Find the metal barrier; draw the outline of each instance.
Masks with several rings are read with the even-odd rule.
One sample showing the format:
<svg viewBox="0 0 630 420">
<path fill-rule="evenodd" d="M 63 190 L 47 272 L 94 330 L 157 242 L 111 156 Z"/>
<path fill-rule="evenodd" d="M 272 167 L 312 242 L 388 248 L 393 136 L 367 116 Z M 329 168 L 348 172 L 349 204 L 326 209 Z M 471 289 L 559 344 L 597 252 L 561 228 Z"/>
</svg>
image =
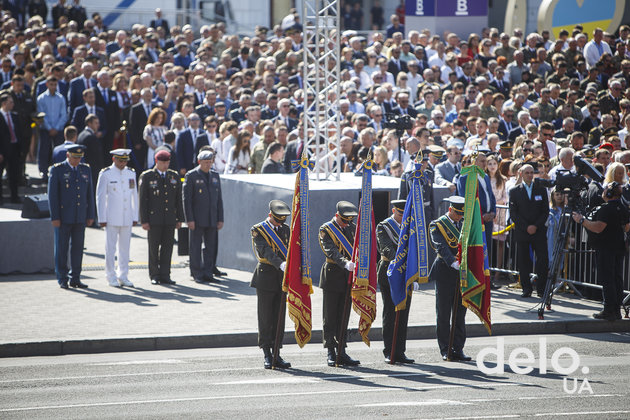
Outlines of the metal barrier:
<svg viewBox="0 0 630 420">
<path fill-rule="evenodd" d="M 588 234 L 581 225 L 571 221 L 569 227 L 569 238 L 565 252 L 563 266 L 558 281 L 602 290 L 599 284 L 595 266 L 595 251 L 587 244 Z M 508 274 L 518 279 L 517 256 L 520 251 L 514 238 L 513 231 L 508 229 L 511 222 L 509 218 L 509 208 L 505 205 L 497 205 L 497 214 L 494 231 L 499 235 L 493 235 L 493 242 L 490 248 L 489 261 L 491 272 Z M 626 253 L 623 263 L 623 289 L 627 295 L 623 303 L 630 301 L 630 255 Z M 449 203 L 444 201 L 438 205 L 440 215 L 447 211 Z M 503 233 L 503 229 L 508 230 Z"/>
</svg>

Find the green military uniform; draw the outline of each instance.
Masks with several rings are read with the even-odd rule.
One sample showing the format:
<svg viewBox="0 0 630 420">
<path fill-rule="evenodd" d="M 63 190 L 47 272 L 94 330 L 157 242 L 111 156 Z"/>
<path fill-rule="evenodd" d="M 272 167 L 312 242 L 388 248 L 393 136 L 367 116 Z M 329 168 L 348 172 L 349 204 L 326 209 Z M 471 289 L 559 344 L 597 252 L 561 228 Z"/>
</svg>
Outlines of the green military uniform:
<svg viewBox="0 0 630 420">
<path fill-rule="evenodd" d="M 169 169 L 162 175 L 155 167 L 142 173 L 139 180 L 139 197 L 140 219 L 142 224 L 148 223 L 150 227 L 148 231 L 149 265 L 149 275 L 153 284 L 163 283 L 168 284 L 175 284 L 170 278 L 171 261 L 174 239 L 174 233 L 176 225 L 184 220 L 184 215 L 182 201 L 182 187 L 180 177 L 175 171 Z M 158 154 L 167 153 L 170 160 L 170 154 L 164 150 L 155 155 L 159 159 Z"/>
<path fill-rule="evenodd" d="M 553 104 L 540 102 L 539 105 L 540 115 L 539 120 L 542 121 L 549 122 L 553 122 L 556 118 L 556 108 L 552 105 Z"/>
<path fill-rule="evenodd" d="M 378 283 L 383 303 L 382 321 L 383 325 L 382 329 L 383 333 L 384 348 L 383 352 L 387 362 L 390 361 L 395 323 L 396 314 L 395 307 L 392 299 L 389 281 L 387 273 L 390 262 L 394 260 L 397 250 L 400 231 L 400 225 L 392 215 L 377 225 L 376 230 L 376 234 L 378 249 L 381 259 L 378 264 L 377 269 Z M 411 296 L 407 296 L 406 309 L 400 311 L 399 320 L 395 350 L 395 361 L 403 363 L 413 363 L 414 361 L 405 356 L 407 331 L 408 320 L 411 301 Z M 405 200 L 393 200 L 392 203 L 401 217 L 403 213 L 406 202 Z"/>
<path fill-rule="evenodd" d="M 277 226 L 272 223 L 270 218 L 251 227 L 252 244 L 258 263 L 255 269 L 250 286 L 256 288 L 257 300 L 258 330 L 258 344 L 265 354 L 264 368 L 271 368 L 272 358 L 271 350 L 275 344 L 277 324 L 282 303 L 282 288 L 284 267 L 286 259 L 286 248 L 289 242 L 290 234 L 290 227 L 284 223 L 291 210 L 287 204 L 279 200 L 272 200 L 269 205 L 271 214 Z M 278 357 L 278 366 L 287 368 L 291 366 Z M 284 332 L 284 318 L 283 316 L 281 328 Z"/>
<path fill-rule="evenodd" d="M 437 324 L 436 329 L 438 343 L 441 355 L 446 360 L 450 335 L 452 309 L 456 292 L 458 296 L 458 305 L 453 346 L 453 360 L 471 360 L 462 353 L 466 338 L 465 321 L 466 308 L 461 304 L 461 291 L 457 288 L 459 275 L 458 264 L 456 258 L 461 222 L 456 223 L 446 214 L 430 223 L 429 228 L 432 246 L 436 250 L 437 256 L 431 268 L 429 278 L 435 283 Z M 451 208 L 463 215 L 464 197 L 450 197 Z"/>
<path fill-rule="evenodd" d="M 327 258 L 321 269 L 319 286 L 323 289 L 323 335 L 324 347 L 328 349 L 328 364 L 334 367 L 336 359 L 335 351 L 341 338 L 340 334 L 347 334 L 347 331 L 341 332 L 343 319 L 350 312 L 350 304 L 344 314 L 345 300 L 349 277 L 351 272 L 347 269 L 352 257 L 352 249 L 356 227 L 352 220 L 358 214 L 355 206 L 351 203 L 341 200 L 337 205 L 337 213 L 347 225 L 342 228 L 335 218 L 320 227 L 319 240 L 321 248 Z M 338 238 L 334 234 L 335 230 L 344 236 L 350 246 L 349 252 L 344 247 Z M 349 362 L 347 364 L 355 365 L 359 363 Z M 348 357 L 348 361 L 353 360 Z"/>
<path fill-rule="evenodd" d="M 480 117 L 487 120 L 490 118 L 494 117 L 496 118 L 500 118 L 499 114 L 496 108 L 492 105 L 491 105 L 487 107 L 482 105 L 480 108 Z"/>
</svg>

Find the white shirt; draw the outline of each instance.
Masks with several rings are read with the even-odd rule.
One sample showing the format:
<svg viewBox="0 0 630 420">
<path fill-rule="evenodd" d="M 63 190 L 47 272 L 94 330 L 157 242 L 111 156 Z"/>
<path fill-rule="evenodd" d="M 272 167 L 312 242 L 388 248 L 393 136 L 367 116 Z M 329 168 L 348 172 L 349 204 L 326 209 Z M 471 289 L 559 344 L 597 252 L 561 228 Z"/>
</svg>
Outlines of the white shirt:
<svg viewBox="0 0 630 420">
<path fill-rule="evenodd" d="M 112 226 L 130 226 L 139 220 L 138 201 L 138 197 L 135 172 L 127 167 L 120 171 L 114 164 L 102 170 L 99 175 L 96 190 L 96 203 L 98 218 L 99 222 L 106 223 Z"/>
<path fill-rule="evenodd" d="M 227 162 L 227 153 L 226 148 L 224 142 L 220 138 L 216 138 L 211 142 L 211 146 L 215 151 L 216 157 L 213 165 L 213 169 L 220 173 L 224 173 Z"/>
<path fill-rule="evenodd" d="M 585 45 L 584 50 L 584 54 L 586 61 L 587 67 L 589 70 L 592 66 L 593 68 L 599 60 L 602 54 L 600 54 L 597 46 L 594 40 L 591 40 Z M 602 47 L 602 53 L 608 53 L 612 55 L 610 47 L 607 43 L 602 40 L 600 44 Z"/>
</svg>

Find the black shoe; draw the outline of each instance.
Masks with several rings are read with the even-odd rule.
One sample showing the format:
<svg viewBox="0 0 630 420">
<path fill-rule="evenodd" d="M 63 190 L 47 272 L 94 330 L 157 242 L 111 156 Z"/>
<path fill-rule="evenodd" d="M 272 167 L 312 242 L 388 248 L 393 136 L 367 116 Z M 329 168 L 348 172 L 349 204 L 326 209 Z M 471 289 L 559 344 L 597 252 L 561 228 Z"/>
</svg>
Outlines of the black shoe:
<svg viewBox="0 0 630 420">
<path fill-rule="evenodd" d="M 227 276 L 227 273 L 219 270 L 216 266 L 213 270 L 213 275 L 221 277 L 223 276 Z"/>
<path fill-rule="evenodd" d="M 65 289 L 69 289 L 69 287 L 67 283 L 61 283 L 59 284 L 60 288 Z"/>
<path fill-rule="evenodd" d="M 472 359 L 471 357 L 467 356 L 461 350 L 459 351 L 453 351 L 451 355 L 451 359 L 455 361 L 471 361 Z"/>
<path fill-rule="evenodd" d="M 195 277 L 194 280 L 196 283 L 203 284 L 207 283 L 207 279 L 206 281 L 205 278 L 197 277 Z"/>
<path fill-rule="evenodd" d="M 176 282 L 169 278 L 161 280 L 161 283 L 166 284 L 172 285 L 176 284 Z"/>
<path fill-rule="evenodd" d="M 352 359 L 347 353 L 343 352 L 340 357 L 340 360 L 341 364 L 348 366 L 357 366 L 361 363 L 360 362 L 359 360 Z"/>
<path fill-rule="evenodd" d="M 267 369 L 271 369 L 272 367 L 272 357 L 271 350 L 268 348 L 263 348 L 264 356 L 264 368 Z"/>
<path fill-rule="evenodd" d="M 532 293 L 531 291 L 523 291 L 523 293 L 521 295 L 522 298 L 527 298 L 531 297 Z"/>
<path fill-rule="evenodd" d="M 332 367 L 336 366 L 336 353 L 334 348 L 329 348 L 328 351 L 327 362 L 328 366 Z"/>
<path fill-rule="evenodd" d="M 70 285 L 71 287 L 76 288 L 88 288 L 88 285 L 85 284 L 79 281 L 77 282 L 71 282 Z"/>
<path fill-rule="evenodd" d="M 220 283 L 220 280 L 215 278 L 213 275 L 205 275 L 204 278 L 206 282 L 211 283 Z"/>
<path fill-rule="evenodd" d="M 158 279 L 154 278 L 151 279 L 151 284 L 156 285 L 160 284 L 160 281 Z"/>
<path fill-rule="evenodd" d="M 615 320 L 619 319 L 615 313 L 602 311 L 601 312 L 593 314 L 593 318 L 601 320 L 615 321 Z"/>
<path fill-rule="evenodd" d="M 396 356 L 396 362 L 404 364 L 414 364 L 415 362 L 415 360 L 407 357 L 404 353 L 402 353 Z"/>
<path fill-rule="evenodd" d="M 287 369 L 291 367 L 291 363 L 284 361 L 280 355 L 277 355 L 276 360 L 276 367 L 282 369 Z"/>
</svg>

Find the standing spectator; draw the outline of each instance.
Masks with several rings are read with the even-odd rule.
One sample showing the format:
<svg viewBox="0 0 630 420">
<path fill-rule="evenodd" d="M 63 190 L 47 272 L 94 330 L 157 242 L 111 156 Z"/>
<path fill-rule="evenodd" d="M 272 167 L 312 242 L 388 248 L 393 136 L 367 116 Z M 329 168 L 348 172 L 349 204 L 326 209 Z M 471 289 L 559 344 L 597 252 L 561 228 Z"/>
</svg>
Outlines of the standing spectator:
<svg viewBox="0 0 630 420">
<path fill-rule="evenodd" d="M 77 22 L 78 27 L 79 31 L 83 29 L 85 21 L 87 20 L 87 16 L 86 9 L 80 5 L 80 0 L 73 0 L 73 4 L 69 8 L 68 16 L 69 20 L 73 20 L 73 21 Z"/>
<path fill-rule="evenodd" d="M 106 235 L 105 254 L 105 269 L 106 277 L 110 286 L 117 287 L 123 286 L 135 287 L 128 279 L 129 261 L 129 252 L 132 229 L 138 222 L 138 197 L 135 172 L 127 166 L 131 149 L 117 149 L 111 151 L 113 164 L 105 168 L 99 174 L 96 190 L 96 205 L 98 218 L 100 226 L 105 228 Z M 118 266 L 115 270 L 115 257 L 117 253 Z"/>
<path fill-rule="evenodd" d="M 147 152 L 146 157 L 147 167 L 150 168 L 154 166 L 154 158 L 156 151 L 156 149 L 164 144 L 164 136 L 167 130 L 165 125 L 166 119 L 166 112 L 160 108 L 155 108 L 150 113 L 143 131 L 143 138 L 147 146 Z"/>
<path fill-rule="evenodd" d="M 229 149 L 228 156 L 228 160 L 225 169 L 225 174 L 238 174 L 236 173 L 244 174 L 248 173 L 248 169 L 250 162 L 250 143 L 251 135 L 248 131 L 244 130 L 237 134 L 236 144 Z"/>
<path fill-rule="evenodd" d="M 88 114 L 85 118 L 85 128 L 78 134 L 77 144 L 84 146 L 85 150 L 85 161 L 91 169 L 93 186 L 95 191 L 99 172 L 104 166 L 102 158 L 103 154 L 101 142 L 97 134 L 100 125 L 99 118 L 94 114 Z"/>
<path fill-rule="evenodd" d="M 167 35 L 170 34 L 169 25 L 167 20 L 162 18 L 162 12 L 160 8 L 156 8 L 155 10 L 156 18 L 150 21 L 150 27 L 156 29 L 157 31 L 157 28 L 162 27 Z"/>
<path fill-rule="evenodd" d="M 271 173 L 278 173 L 282 174 L 286 172 L 285 168 L 282 162 L 284 151 L 284 146 L 280 143 L 275 141 L 269 145 L 267 152 L 268 157 L 265 160 L 262 166 L 261 172 L 266 174 Z"/>
<path fill-rule="evenodd" d="M 78 131 L 75 126 L 70 125 L 65 127 L 64 132 L 64 136 L 65 142 L 57 146 L 53 150 L 52 163 L 55 164 L 63 162 L 66 158 L 67 150 L 68 147 L 76 143 Z"/>
<path fill-rule="evenodd" d="M 139 200 L 140 218 L 143 229 L 148 231 L 149 273 L 152 284 L 176 284 L 170 277 L 170 271 L 175 229 L 179 229 L 184 218 L 182 202 L 181 182 L 177 173 L 169 168 L 171 156 L 167 150 L 161 150 L 155 154 L 155 168 L 146 171 L 140 176 L 139 187 Z"/>
<path fill-rule="evenodd" d="M 77 288 L 87 288 L 88 286 L 80 281 L 85 232 L 86 225 L 91 226 L 95 218 L 94 194 L 89 166 L 80 162 L 84 152 L 84 147 L 79 145 L 67 147 L 67 160 L 51 167 L 48 183 L 48 194 L 51 219 L 55 232 L 54 254 L 55 258 L 55 270 L 58 282 L 61 288 L 66 289 L 70 286 Z M 68 251 L 70 251 L 71 269 L 68 271 Z"/>
<path fill-rule="evenodd" d="M 603 303 L 604 307 L 602 311 L 592 315 L 596 319 L 603 319 L 612 321 L 621 319 L 620 309 L 624 295 L 623 290 L 623 264 L 624 254 L 628 252 L 624 242 L 624 233 L 630 230 L 629 216 L 628 209 L 623 206 L 620 200 L 622 192 L 621 186 L 616 183 L 612 183 L 604 191 L 602 197 L 605 202 L 596 212 L 591 220 L 587 219 L 582 215 L 574 212 L 572 216 L 575 221 L 589 231 L 589 241 L 595 249 L 597 277 L 602 284 Z"/>
<path fill-rule="evenodd" d="M 57 78 L 53 76 L 49 76 L 46 81 L 47 90 L 38 96 L 37 101 L 37 107 L 39 112 L 45 112 L 43 122 L 40 126 L 40 135 L 38 153 L 38 168 L 44 182 L 48 182 L 48 167 L 51 162 L 51 155 L 53 147 L 62 143 L 62 131 L 67 119 L 66 103 L 64 98 L 57 90 L 58 82 Z"/>
<path fill-rule="evenodd" d="M 405 33 L 404 26 L 401 22 L 400 18 L 397 14 L 393 14 L 390 16 L 390 20 L 391 24 L 387 26 L 386 31 L 386 38 L 393 38 L 393 34 L 397 32 L 399 32 L 403 34 Z"/>
<path fill-rule="evenodd" d="M 506 188 L 506 183 L 507 179 L 499 172 L 499 163 L 497 157 L 493 156 L 488 156 L 487 163 L 486 172 L 490 178 L 493 193 L 497 205 L 506 205 L 508 202 L 508 196 Z M 503 268 L 503 259 L 505 247 L 506 233 L 493 236 L 493 244 L 492 248 L 496 250 L 496 258 L 491 265 L 498 268 Z M 496 216 L 493 221 L 493 232 L 498 232 L 502 230 L 506 227 L 506 210 L 497 208 Z M 499 280 L 500 273 L 496 272 L 494 277 L 495 282 Z"/>
<path fill-rule="evenodd" d="M 384 10 L 379 0 L 375 0 L 371 9 L 370 8 L 371 22 L 371 30 L 381 30 L 384 24 Z"/>
<path fill-rule="evenodd" d="M 534 182 L 534 170 L 531 165 L 526 164 L 521 167 L 519 172 L 522 177 L 522 183 L 509 191 L 509 205 L 510 217 L 515 224 L 514 233 L 518 249 L 518 258 L 517 265 L 523 292 L 521 296 L 525 298 L 530 297 L 533 289 L 529 277 L 532 270 L 532 260 L 530 256 L 529 247 L 534 251 L 536 260 L 536 273 L 538 277 L 536 284 L 538 297 L 543 297 L 546 285 L 548 272 L 548 251 L 546 231 L 546 224 L 549 212 L 549 202 L 546 188 Z"/>
<path fill-rule="evenodd" d="M 143 88 L 141 92 L 141 100 L 136 104 L 131 106 L 129 113 L 129 135 L 132 146 L 133 144 L 135 158 L 137 162 L 137 172 L 141 171 L 146 167 L 147 161 L 148 146 L 144 138 L 144 133 L 148 119 L 151 114 L 153 106 L 152 101 L 152 92 L 150 88 Z M 150 164 L 153 164 L 151 159 Z"/>
<path fill-rule="evenodd" d="M 215 270 L 216 262 L 215 258 L 217 245 L 218 232 L 223 226 L 224 217 L 219 173 L 211 170 L 214 160 L 214 152 L 205 149 L 198 154 L 198 166 L 186 174 L 183 186 L 183 203 L 185 218 L 190 232 L 189 237 L 190 269 L 195 282 L 199 283 L 212 282 L 217 282 L 213 274 Z M 202 240 L 204 246 L 202 255 Z"/>
<path fill-rule="evenodd" d="M 605 53 L 612 55 L 611 47 L 605 42 L 603 40 L 604 33 L 602 29 L 596 28 L 593 32 L 593 39 L 587 43 L 584 47 L 584 56 L 586 60 L 587 68 L 595 67 L 596 63 L 600 60 L 601 56 Z"/>
<path fill-rule="evenodd" d="M 47 20 L 48 8 L 46 0 L 29 0 L 28 9 L 29 15 L 30 17 L 39 16 L 43 19 L 44 23 Z"/>
<path fill-rule="evenodd" d="M 20 148 L 24 144 L 23 135 L 19 122 L 17 114 L 13 113 L 14 102 L 12 96 L 7 94 L 0 95 L 0 111 L 2 115 L 0 126 L 0 205 L 3 204 L 2 189 L 2 175 L 6 166 L 7 170 L 10 190 L 10 195 L 11 203 L 20 203 L 21 201 L 18 195 L 18 187 L 20 174 L 21 154 Z"/>
</svg>

